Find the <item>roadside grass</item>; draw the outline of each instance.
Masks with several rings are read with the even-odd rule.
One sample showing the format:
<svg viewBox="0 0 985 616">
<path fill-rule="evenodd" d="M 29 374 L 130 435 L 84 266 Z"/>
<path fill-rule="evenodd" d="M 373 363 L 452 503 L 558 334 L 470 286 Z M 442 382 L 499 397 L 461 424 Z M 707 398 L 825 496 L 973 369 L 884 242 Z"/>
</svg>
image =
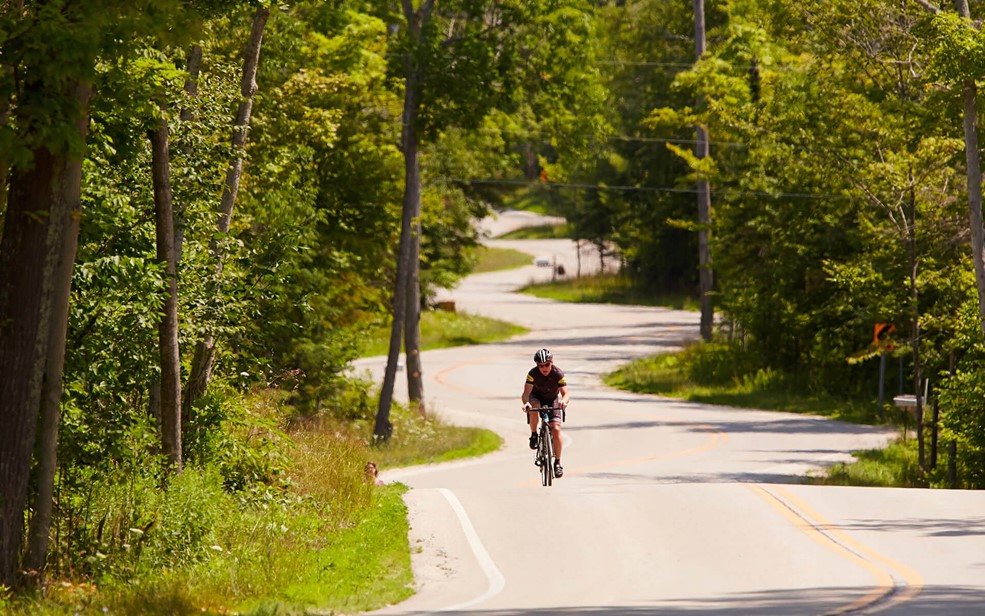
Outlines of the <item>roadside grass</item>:
<svg viewBox="0 0 985 616">
<path fill-rule="evenodd" d="M 502 235 L 498 236 L 498 239 L 523 240 L 524 239 L 568 239 L 573 237 L 573 225 L 569 223 L 557 225 L 543 225 L 520 228 Z"/>
<path fill-rule="evenodd" d="M 365 480 L 364 465 L 372 459 L 381 469 L 415 463 L 440 461 L 488 453 L 501 447 L 501 439 L 489 430 L 453 428 L 436 415 L 426 418 L 398 404 L 391 413 L 395 436 L 383 446 L 370 446 L 370 417 L 350 424 L 315 420 L 297 421 L 287 430 L 290 464 L 278 487 L 256 484 L 246 491 L 227 491 L 217 473 L 189 466 L 164 492 L 152 484 L 149 494 L 135 493 L 127 509 L 148 498 L 159 498 L 158 526 L 147 532 L 143 553 L 138 541 L 101 575 L 76 575 L 50 580 L 41 591 L 11 595 L 0 590 L 0 612 L 14 616 L 137 614 L 156 616 L 235 613 L 256 616 L 352 613 L 373 610 L 402 600 L 413 594 L 407 512 L 402 497 L 407 488 L 401 483 L 377 486 Z M 266 417 L 283 393 L 261 393 L 250 400 L 258 414 Z M 160 539 L 164 545 L 193 543 L 180 553 L 152 547 Z M 94 502 L 93 514 L 98 515 L 105 503 Z M 168 521 L 167 510 L 180 519 Z M 117 486 L 126 494 L 131 487 Z"/>
<path fill-rule="evenodd" d="M 421 350 L 436 349 L 501 341 L 526 332 L 523 327 L 495 319 L 465 313 L 435 310 L 421 312 Z M 359 356 L 368 357 L 388 354 L 390 330 L 389 326 L 370 329 L 363 340 Z"/>
<path fill-rule="evenodd" d="M 839 463 L 828 469 L 821 475 L 808 477 L 807 482 L 814 485 L 860 486 L 867 487 L 900 487 L 913 488 L 944 487 L 943 478 L 929 475 L 919 468 L 917 443 L 914 439 L 903 440 L 899 439 L 883 449 L 853 451 L 856 461 L 849 463 Z"/>
<path fill-rule="evenodd" d="M 876 412 L 875 405 L 867 401 L 836 398 L 826 394 L 811 393 L 794 378 L 776 371 L 749 369 L 746 360 L 724 345 L 702 344 L 688 347 L 680 352 L 657 355 L 636 360 L 605 376 L 603 381 L 610 386 L 639 393 L 655 394 L 707 404 L 818 415 L 849 422 L 865 424 L 878 424 L 886 421 Z"/>
<path fill-rule="evenodd" d="M 533 263 L 533 257 L 529 254 L 517 250 L 505 248 L 484 246 L 479 246 L 477 254 L 477 261 L 472 273 L 482 273 L 519 268 Z"/>
<path fill-rule="evenodd" d="M 554 282 L 532 284 L 520 289 L 525 293 L 543 298 L 576 303 L 602 303 L 659 306 L 683 310 L 697 311 L 701 308 L 697 299 L 686 294 L 652 293 L 641 288 L 626 276 L 615 274 L 601 274 L 597 275 L 560 279 Z"/>
<path fill-rule="evenodd" d="M 420 416 L 414 409 L 398 405 L 391 412 L 391 421 L 395 426 L 393 435 L 388 441 L 371 446 L 368 452 L 382 469 L 448 461 L 482 455 L 498 450 L 503 440 L 495 433 L 485 429 L 454 426 L 443 421 L 439 415 Z M 365 434 L 371 439 L 372 426 L 366 425 Z"/>
<path fill-rule="evenodd" d="M 367 611 L 404 600 L 413 594 L 413 577 L 411 572 L 407 512 L 401 496 L 408 489 L 401 484 L 379 487 L 368 515 L 343 531 L 326 536 L 321 547 L 311 550 L 292 550 L 283 554 L 283 558 L 263 570 L 274 582 L 263 598 L 246 602 L 236 610 L 242 613 L 258 616 L 319 613 L 351 613 Z"/>
</svg>

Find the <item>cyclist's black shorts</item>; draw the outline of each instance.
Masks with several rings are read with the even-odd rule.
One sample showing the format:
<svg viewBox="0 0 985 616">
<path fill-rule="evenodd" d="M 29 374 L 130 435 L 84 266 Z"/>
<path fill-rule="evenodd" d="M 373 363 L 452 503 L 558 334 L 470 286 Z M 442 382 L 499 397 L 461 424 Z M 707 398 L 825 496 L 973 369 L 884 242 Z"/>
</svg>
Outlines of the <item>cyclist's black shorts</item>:
<svg viewBox="0 0 985 616">
<path fill-rule="evenodd" d="M 550 411 L 550 423 L 559 423 L 563 421 L 563 410 L 558 407 L 560 401 L 556 399 L 548 402 L 545 402 L 538 397 L 536 393 L 531 393 L 529 399 L 531 403 L 539 403 L 540 406 L 554 406 L 556 410 Z"/>
</svg>

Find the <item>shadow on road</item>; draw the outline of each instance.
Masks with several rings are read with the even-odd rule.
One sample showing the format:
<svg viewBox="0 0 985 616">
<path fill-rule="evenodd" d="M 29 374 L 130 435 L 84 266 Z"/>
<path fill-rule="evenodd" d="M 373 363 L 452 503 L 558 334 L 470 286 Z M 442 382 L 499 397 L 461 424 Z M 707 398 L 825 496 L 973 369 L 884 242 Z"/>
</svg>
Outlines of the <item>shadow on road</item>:
<svg viewBox="0 0 985 616">
<path fill-rule="evenodd" d="M 672 615 L 682 614 L 700 616 L 819 616 L 825 614 L 866 614 L 893 598 L 892 594 L 877 604 L 859 610 L 843 611 L 864 594 L 859 588 L 830 587 L 807 589 L 778 589 L 752 593 L 743 593 L 702 600 L 689 599 L 665 600 L 649 605 L 625 605 L 504 610 L 470 609 L 466 611 L 441 611 L 444 615 L 499 616 L 550 616 L 554 615 L 611 616 Z M 934 614 L 953 616 L 980 616 L 983 612 L 983 599 L 981 589 L 958 586 L 930 586 L 924 588 L 920 595 L 911 601 L 894 606 L 890 613 L 900 616 Z M 430 612 L 408 612 L 405 616 L 424 615 Z"/>
</svg>

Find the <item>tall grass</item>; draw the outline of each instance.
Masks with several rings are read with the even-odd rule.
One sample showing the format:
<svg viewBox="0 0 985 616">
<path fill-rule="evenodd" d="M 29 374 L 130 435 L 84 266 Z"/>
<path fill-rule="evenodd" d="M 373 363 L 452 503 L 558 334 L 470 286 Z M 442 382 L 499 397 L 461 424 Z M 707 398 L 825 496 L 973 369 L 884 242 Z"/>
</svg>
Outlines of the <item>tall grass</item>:
<svg viewBox="0 0 985 616">
<path fill-rule="evenodd" d="M 842 485 L 876 487 L 917 487 L 924 488 L 929 486 L 928 476 L 919 468 L 918 453 L 914 440 L 895 442 L 883 449 L 853 452 L 857 461 L 849 464 L 840 463 L 833 466 L 822 475 L 809 478 L 810 483 L 822 485 Z"/>
<path fill-rule="evenodd" d="M 461 458 L 477 456 L 497 450 L 502 444 L 502 439 L 495 433 L 485 429 L 459 427 L 448 424 L 438 416 L 423 417 L 407 407 L 396 405 L 391 412 L 391 421 L 394 425 L 394 432 L 389 441 L 372 447 L 370 453 L 381 466 L 391 467 L 448 461 Z M 365 429 L 368 436 L 370 429 L 368 425 Z"/>
<path fill-rule="evenodd" d="M 42 589 L 12 596 L 0 588 L 0 609 L 10 616 L 80 614 L 253 614 L 350 613 L 378 608 L 413 594 L 407 519 L 401 495 L 407 488 L 401 484 L 378 486 L 366 481 L 364 467 L 369 459 L 384 467 L 485 453 L 501 446 L 498 436 L 485 430 L 453 428 L 436 417 L 424 418 L 404 407 L 393 408 L 394 438 L 386 445 L 371 449 L 367 423 L 305 420 L 286 423 L 289 411 L 279 409 L 286 465 L 275 484 L 253 482 L 240 489 L 230 489 L 215 464 L 190 465 L 163 488 L 158 474 L 134 465 L 106 475 L 93 475 L 78 494 L 62 494 L 62 508 L 72 507 L 77 564 L 52 571 Z M 248 398 L 245 406 L 266 424 L 284 395 L 261 392 Z"/>
</svg>

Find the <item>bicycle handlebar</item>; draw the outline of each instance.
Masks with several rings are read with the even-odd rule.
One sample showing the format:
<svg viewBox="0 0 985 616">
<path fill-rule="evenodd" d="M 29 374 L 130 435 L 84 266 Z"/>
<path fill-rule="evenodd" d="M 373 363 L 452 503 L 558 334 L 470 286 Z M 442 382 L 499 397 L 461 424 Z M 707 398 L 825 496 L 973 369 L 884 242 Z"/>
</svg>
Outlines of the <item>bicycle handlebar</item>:
<svg viewBox="0 0 985 616">
<path fill-rule="evenodd" d="M 547 420 L 550 412 L 559 410 L 562 411 L 562 415 L 561 420 L 562 422 L 566 420 L 566 408 L 559 406 L 547 406 L 536 408 L 524 409 L 525 413 L 535 412 L 539 413 L 540 417 L 545 421 Z"/>
</svg>

